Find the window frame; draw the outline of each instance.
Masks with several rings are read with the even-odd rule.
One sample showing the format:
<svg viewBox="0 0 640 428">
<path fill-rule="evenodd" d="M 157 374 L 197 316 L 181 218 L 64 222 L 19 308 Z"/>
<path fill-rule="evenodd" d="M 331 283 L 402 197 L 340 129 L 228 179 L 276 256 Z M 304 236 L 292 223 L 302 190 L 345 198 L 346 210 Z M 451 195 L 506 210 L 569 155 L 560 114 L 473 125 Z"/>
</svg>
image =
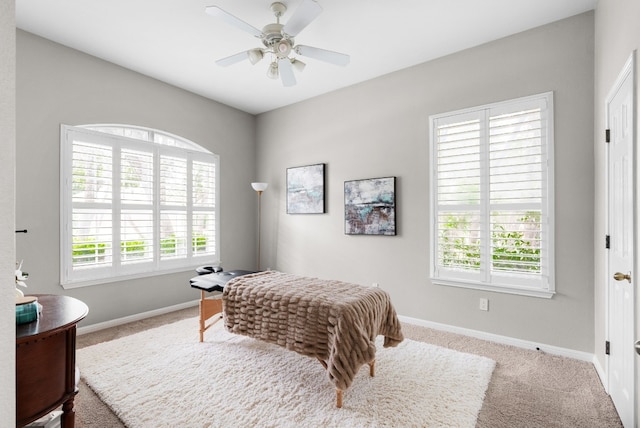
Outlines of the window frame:
<svg viewBox="0 0 640 428">
<path fill-rule="evenodd" d="M 68 289 L 192 270 L 201 264 L 220 264 L 220 220 L 219 209 L 220 187 L 220 157 L 197 144 L 183 138 L 163 131 L 130 125 L 104 124 L 74 126 L 62 124 L 60 130 L 61 151 L 60 156 L 60 281 L 63 288 Z M 77 136 L 87 137 L 91 143 L 97 143 L 111 147 L 113 151 L 111 158 L 115 165 L 111 181 L 113 186 L 111 202 L 105 204 L 112 215 L 111 225 L 112 259 L 111 266 L 73 270 L 73 230 L 72 219 L 74 208 L 72 182 L 74 141 Z M 147 209 L 152 211 L 153 256 L 151 261 L 129 265 L 121 262 L 121 243 L 119 215 L 127 207 L 127 203 L 117 199 L 122 181 L 120 174 L 120 166 L 122 159 L 119 155 L 122 148 L 153 153 L 153 182 L 152 201 Z M 186 196 L 187 202 L 181 209 L 185 211 L 187 230 L 186 256 L 176 258 L 163 258 L 160 226 L 161 213 L 171 211 L 171 205 L 160 201 L 160 157 L 172 156 L 185 159 L 187 166 L 186 176 L 187 184 Z M 193 161 L 213 164 L 214 194 L 211 203 L 205 208 L 194 206 L 193 199 Z M 213 245 L 214 254 L 196 255 L 193 249 L 193 214 L 202 211 L 214 216 Z M 95 130 L 95 128 L 118 128 L 137 131 L 148 132 L 149 140 L 133 138 Z M 174 145 L 154 141 L 158 135 L 161 141 L 174 140 Z"/>
<path fill-rule="evenodd" d="M 433 284 L 482 290 L 535 297 L 550 298 L 555 294 L 554 218 L 554 124 L 553 91 L 540 94 L 429 116 L 430 194 L 430 211 L 429 218 L 431 238 L 429 263 L 430 277 Z M 480 269 L 476 275 L 464 270 L 448 270 L 438 265 L 439 238 L 438 215 L 438 192 L 437 121 L 445 121 L 450 124 L 463 122 L 471 118 L 478 118 L 481 124 L 479 132 L 479 142 L 481 162 L 480 187 L 481 200 L 479 210 L 481 218 L 481 238 L 486 249 L 490 246 L 491 232 L 489 189 L 488 181 L 490 168 L 487 161 L 490 151 L 488 125 L 490 117 L 495 117 L 506 112 L 516 112 L 520 107 L 539 104 L 541 108 L 542 141 L 541 146 L 543 199 L 541 203 L 541 226 L 544 239 L 541 255 L 541 272 L 535 280 L 513 272 L 496 274 L 491 268 L 491 253 L 480 257 Z"/>
</svg>

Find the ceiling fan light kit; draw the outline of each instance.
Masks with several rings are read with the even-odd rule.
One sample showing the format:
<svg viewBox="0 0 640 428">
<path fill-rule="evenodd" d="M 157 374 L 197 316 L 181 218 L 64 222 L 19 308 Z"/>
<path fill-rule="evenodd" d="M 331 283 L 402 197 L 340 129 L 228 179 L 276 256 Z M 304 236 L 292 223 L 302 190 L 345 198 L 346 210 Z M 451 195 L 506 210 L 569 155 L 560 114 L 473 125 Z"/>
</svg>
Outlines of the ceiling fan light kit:
<svg viewBox="0 0 640 428">
<path fill-rule="evenodd" d="M 305 63 L 301 61 L 296 59 L 292 59 L 291 62 L 292 65 L 297 71 L 302 72 L 306 66 L 306 64 Z"/>
<path fill-rule="evenodd" d="M 261 49 L 252 49 L 248 51 L 247 52 L 248 56 L 251 63 L 252 64 L 254 65 L 260 61 L 263 57 L 263 53 Z"/>
<path fill-rule="evenodd" d="M 267 76 L 272 79 L 277 79 L 279 76 L 278 64 L 276 62 L 272 62 L 269 67 L 267 71 Z"/>
<path fill-rule="evenodd" d="M 251 64 L 255 65 L 268 53 L 272 59 L 267 70 L 267 77 L 274 79 L 280 78 L 284 86 L 292 86 L 297 83 L 292 69 L 300 72 L 305 68 L 306 64 L 290 54 L 308 57 L 337 65 L 346 66 L 350 60 L 350 55 L 313 47 L 295 44 L 294 37 L 316 18 L 323 10 L 315 0 L 303 0 L 285 26 L 280 23 L 280 18 L 287 10 L 286 5 L 280 2 L 275 2 L 271 4 L 270 8 L 276 18 L 276 22 L 265 25 L 261 31 L 217 6 L 210 6 L 205 9 L 206 13 L 219 19 L 260 39 L 265 47 L 252 49 L 215 61 L 219 66 L 229 66 L 248 58 Z"/>
</svg>

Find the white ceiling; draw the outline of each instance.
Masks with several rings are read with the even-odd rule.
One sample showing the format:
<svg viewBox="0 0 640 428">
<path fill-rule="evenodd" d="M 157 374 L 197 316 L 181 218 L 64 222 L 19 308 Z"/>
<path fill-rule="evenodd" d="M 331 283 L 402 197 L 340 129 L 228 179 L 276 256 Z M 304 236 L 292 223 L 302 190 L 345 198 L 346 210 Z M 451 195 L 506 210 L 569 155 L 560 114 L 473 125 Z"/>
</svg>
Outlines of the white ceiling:
<svg viewBox="0 0 640 428">
<path fill-rule="evenodd" d="M 280 81 L 266 78 L 268 62 L 264 60 L 255 65 L 245 61 L 226 67 L 216 66 L 215 60 L 262 45 L 258 39 L 204 12 L 205 6 L 216 5 L 259 29 L 276 20 L 269 8 L 273 0 L 16 0 L 16 21 L 19 28 L 250 113 L 257 114 L 287 105 L 528 29 L 594 9 L 596 0 L 317 0 L 324 12 L 296 36 L 297 43 L 349 54 L 352 62 L 344 68 L 308 58 L 302 60 L 308 65 L 302 73 L 296 73 L 297 86 L 283 87 Z M 302 0 L 279 0 L 289 8 L 280 21 L 285 24 Z"/>
</svg>

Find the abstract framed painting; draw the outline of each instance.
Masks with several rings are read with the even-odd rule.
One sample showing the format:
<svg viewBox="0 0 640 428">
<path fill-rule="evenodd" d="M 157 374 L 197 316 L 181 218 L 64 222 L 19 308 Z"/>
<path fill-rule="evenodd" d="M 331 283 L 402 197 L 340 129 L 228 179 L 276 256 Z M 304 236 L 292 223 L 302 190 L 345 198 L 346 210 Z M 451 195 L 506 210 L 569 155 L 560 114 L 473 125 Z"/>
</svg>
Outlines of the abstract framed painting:
<svg viewBox="0 0 640 428">
<path fill-rule="evenodd" d="M 325 164 L 318 164 L 306 166 L 287 168 L 287 214 L 318 214 L 325 213 Z"/>
<path fill-rule="evenodd" d="M 345 235 L 396 235 L 396 222 L 395 189 L 396 177 L 377 178 L 348 181 L 344 182 L 345 228 Z"/>
</svg>

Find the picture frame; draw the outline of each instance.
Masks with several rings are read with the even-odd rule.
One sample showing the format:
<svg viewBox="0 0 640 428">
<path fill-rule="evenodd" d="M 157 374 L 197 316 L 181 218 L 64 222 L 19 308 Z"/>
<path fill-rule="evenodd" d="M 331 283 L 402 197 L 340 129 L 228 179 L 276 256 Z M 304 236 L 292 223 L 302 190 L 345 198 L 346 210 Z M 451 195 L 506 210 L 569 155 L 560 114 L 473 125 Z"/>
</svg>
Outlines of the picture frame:
<svg viewBox="0 0 640 428">
<path fill-rule="evenodd" d="M 395 199 L 396 177 L 377 178 L 347 181 L 344 182 L 345 230 L 345 235 L 377 235 L 396 236 L 396 203 Z"/>
<path fill-rule="evenodd" d="M 286 186 L 287 192 L 287 214 L 320 214 L 325 213 L 325 163 L 296 167 L 287 168 Z"/>
</svg>

